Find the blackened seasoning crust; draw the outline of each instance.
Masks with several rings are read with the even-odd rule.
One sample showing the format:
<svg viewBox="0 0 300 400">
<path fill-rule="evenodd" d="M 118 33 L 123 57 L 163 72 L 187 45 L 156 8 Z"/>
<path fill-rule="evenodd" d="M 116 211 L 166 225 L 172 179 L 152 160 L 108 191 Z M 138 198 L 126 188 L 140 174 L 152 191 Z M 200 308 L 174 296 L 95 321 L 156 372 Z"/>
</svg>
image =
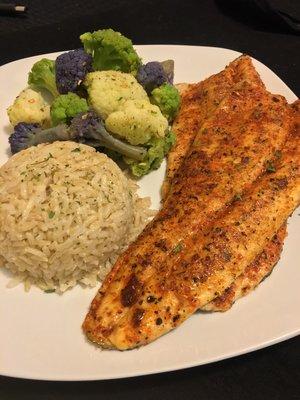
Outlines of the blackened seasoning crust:
<svg viewBox="0 0 300 400">
<path fill-rule="evenodd" d="M 136 309 L 133 315 L 133 317 L 132 322 L 134 327 L 138 327 L 140 324 L 145 312 L 142 308 L 138 308 L 140 309 Z"/>
<path fill-rule="evenodd" d="M 126 286 L 121 290 L 121 302 L 123 306 L 128 307 L 132 306 L 133 305 L 137 302 L 139 290 L 141 285 L 135 275 L 132 275 Z"/>
</svg>

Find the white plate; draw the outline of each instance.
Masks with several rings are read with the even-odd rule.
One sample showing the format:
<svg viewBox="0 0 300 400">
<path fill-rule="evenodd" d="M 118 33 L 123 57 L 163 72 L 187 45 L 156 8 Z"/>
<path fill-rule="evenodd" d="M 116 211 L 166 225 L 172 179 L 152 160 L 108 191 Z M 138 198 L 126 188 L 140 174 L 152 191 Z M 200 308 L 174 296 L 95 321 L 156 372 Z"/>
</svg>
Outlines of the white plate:
<svg viewBox="0 0 300 400">
<path fill-rule="evenodd" d="M 46 294 L 37 289 L 33 289 L 26 294 L 21 286 L 11 289 L 5 288 L 9 278 L 7 274 L 0 270 L 0 374 L 17 377 L 51 380 L 85 380 L 118 378 L 141 375 L 184 368 L 212 362 L 255 350 L 295 336 L 300 333 L 300 293 L 299 289 L 300 275 L 299 261 L 297 261 L 299 242 L 299 212 L 295 212 L 293 217 L 289 220 L 288 234 L 281 259 L 271 276 L 267 279 L 251 294 L 237 302 L 231 310 L 225 313 L 195 314 L 180 327 L 151 344 L 139 349 L 125 352 L 111 351 L 103 351 L 87 342 L 80 327 L 96 289 L 84 289 L 77 287 L 61 296 L 54 294 Z M 196 82 L 223 69 L 226 64 L 238 56 L 237 52 L 221 48 L 154 45 L 156 46 L 136 46 L 145 61 L 171 59 L 175 60 L 175 82 Z M 0 116 L 0 162 L 3 163 L 8 158 L 7 125 L 6 108 L 26 84 L 27 74 L 31 67 L 42 56 L 36 56 L 7 64 L 0 68 L 0 89 L 1 93 Z M 269 69 L 258 61 L 253 61 L 268 89 L 285 96 L 290 103 L 297 98 L 286 85 Z M 145 177 L 141 182 L 141 195 L 151 195 L 154 207 L 159 205 L 159 189 L 162 182 L 165 164 L 161 169 Z M 53 59 L 57 54 L 44 55 Z"/>
</svg>

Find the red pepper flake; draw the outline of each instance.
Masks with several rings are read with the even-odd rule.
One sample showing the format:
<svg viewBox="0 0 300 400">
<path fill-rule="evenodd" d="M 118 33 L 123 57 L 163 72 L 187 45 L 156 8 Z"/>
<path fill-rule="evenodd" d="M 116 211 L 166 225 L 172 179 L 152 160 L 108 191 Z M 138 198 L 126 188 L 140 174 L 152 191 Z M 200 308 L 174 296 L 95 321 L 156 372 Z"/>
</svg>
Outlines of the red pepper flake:
<svg viewBox="0 0 300 400">
<path fill-rule="evenodd" d="M 288 183 L 288 181 L 286 177 L 282 178 L 280 178 L 275 180 L 275 184 L 278 189 L 283 189 L 287 187 Z"/>
<path fill-rule="evenodd" d="M 160 240 L 155 242 L 154 245 L 158 248 L 162 250 L 164 252 L 166 252 L 168 249 L 167 243 L 165 239 L 160 239 Z"/>
<path fill-rule="evenodd" d="M 244 156 L 243 158 L 242 156 L 241 163 L 244 164 L 248 164 L 250 160 L 250 157 L 246 156 Z"/>
</svg>

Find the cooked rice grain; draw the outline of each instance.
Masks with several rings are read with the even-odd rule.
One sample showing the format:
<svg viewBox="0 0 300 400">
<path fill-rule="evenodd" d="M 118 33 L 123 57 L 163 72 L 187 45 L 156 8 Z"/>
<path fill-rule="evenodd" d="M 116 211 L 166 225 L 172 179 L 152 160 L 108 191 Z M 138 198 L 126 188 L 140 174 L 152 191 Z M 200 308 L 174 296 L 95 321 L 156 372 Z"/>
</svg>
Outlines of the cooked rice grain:
<svg viewBox="0 0 300 400">
<path fill-rule="evenodd" d="M 97 152 L 91 147 L 73 142 L 56 142 L 32 147 L 13 156 L 0 168 L 0 263 L 11 271 L 16 276 L 15 283 L 22 281 L 27 289 L 33 284 L 44 290 L 54 289 L 58 292 L 62 292 L 78 283 L 93 286 L 107 274 L 116 258 L 141 231 L 154 213 L 149 210 L 150 198 L 139 198 L 136 193 L 137 185 L 125 177 L 117 165 L 105 155 Z"/>
</svg>

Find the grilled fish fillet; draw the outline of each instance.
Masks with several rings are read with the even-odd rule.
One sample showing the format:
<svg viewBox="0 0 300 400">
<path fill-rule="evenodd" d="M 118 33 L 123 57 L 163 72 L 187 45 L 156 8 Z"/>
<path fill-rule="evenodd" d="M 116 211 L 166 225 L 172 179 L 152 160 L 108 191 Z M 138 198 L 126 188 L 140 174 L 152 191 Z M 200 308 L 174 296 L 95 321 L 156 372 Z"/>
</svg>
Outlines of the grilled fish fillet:
<svg viewBox="0 0 300 400">
<path fill-rule="evenodd" d="M 168 158 L 166 177 L 163 187 L 163 196 L 166 197 L 168 191 L 173 177 L 187 153 L 191 144 L 195 137 L 196 133 L 194 123 L 188 130 L 180 123 L 183 114 L 193 112 L 198 103 L 200 124 L 204 122 L 205 118 L 214 111 L 216 103 L 222 98 L 224 98 L 235 78 L 235 82 L 247 76 L 248 80 L 255 79 L 258 85 L 263 85 L 259 79 L 249 57 L 243 56 L 233 62 L 223 71 L 198 84 L 181 84 L 177 85 L 181 95 L 182 100 L 181 115 L 174 124 L 173 130 L 176 134 L 176 143 L 170 151 Z M 283 247 L 283 243 L 286 232 L 286 223 L 267 245 L 262 254 L 258 255 L 254 262 L 250 264 L 242 275 L 237 278 L 235 282 L 218 297 L 203 307 L 202 310 L 207 311 L 225 311 L 229 309 L 237 299 L 251 292 L 264 278 L 270 274 L 278 261 Z M 212 87 L 212 89 L 208 92 L 206 87 Z M 217 90 L 220 86 L 224 89 L 221 91 Z M 239 73 L 242 69 L 244 71 L 243 75 Z"/>
<path fill-rule="evenodd" d="M 248 294 L 254 289 L 255 289 L 260 282 L 271 273 L 274 267 L 279 260 L 282 251 L 284 239 L 286 235 L 286 223 L 267 244 L 262 252 L 253 262 L 248 265 L 243 273 L 237 277 L 237 279 L 219 296 L 200 309 L 204 311 L 226 311 L 231 308 L 235 301 Z"/>
<path fill-rule="evenodd" d="M 129 285 L 120 292 L 121 302 L 123 294 L 136 296 L 136 301 L 134 305 L 127 307 L 127 311 L 117 323 L 105 339 L 105 344 L 109 347 L 113 347 L 123 350 L 136 347 L 150 342 L 177 326 L 197 310 L 225 291 L 245 270 L 249 264 L 255 260 L 256 255 L 261 253 L 274 233 L 276 232 L 299 203 L 300 181 L 299 170 L 300 148 L 300 141 L 298 136 L 298 141 L 294 140 L 288 143 L 283 155 L 281 164 L 277 166 L 277 171 L 272 174 L 267 174 L 257 181 L 253 188 L 249 192 L 244 194 L 244 200 L 232 206 L 225 215 L 217 220 L 206 232 L 191 237 L 187 247 L 183 246 L 180 250 L 178 259 L 171 266 L 169 262 L 162 266 L 157 274 L 150 277 L 144 285 L 139 286 L 138 278 L 132 273 Z"/>
<path fill-rule="evenodd" d="M 173 124 L 173 129 L 178 139 L 168 155 L 168 160 L 166 176 L 162 189 L 162 197 L 165 198 L 170 188 L 171 183 L 176 171 L 177 171 L 188 151 L 195 137 L 203 123 L 209 116 L 213 114 L 222 100 L 231 92 L 233 87 L 238 85 L 245 81 L 252 82 L 250 83 L 264 89 L 264 85 L 255 69 L 249 56 L 244 55 L 231 62 L 224 70 L 217 74 L 213 75 L 201 82 L 194 84 L 181 84 L 177 85 L 181 95 L 181 107 L 178 115 Z"/>
<path fill-rule="evenodd" d="M 163 208 L 139 237 L 118 260 L 93 301 L 89 312 L 84 322 L 83 327 L 89 339 L 105 347 L 113 347 L 124 349 L 135 347 L 153 340 L 181 322 L 197 308 L 203 306 L 223 292 L 251 261 L 248 254 L 247 264 L 241 263 L 235 274 L 232 273 L 233 266 L 223 273 L 216 268 L 213 269 L 218 277 L 217 281 L 226 283 L 218 286 L 212 295 L 211 285 L 203 287 L 196 285 L 197 275 L 193 276 L 193 301 L 187 296 L 193 307 L 187 308 L 181 298 L 183 294 L 176 287 L 177 283 L 181 288 L 181 275 L 174 274 L 174 270 L 189 266 L 188 271 L 194 274 L 195 254 L 189 259 L 194 247 L 205 241 L 205 235 L 210 225 L 215 224 L 218 217 L 232 215 L 234 210 L 239 210 L 243 215 L 246 207 L 245 202 L 235 201 L 237 196 L 243 195 L 264 170 L 267 162 L 272 158 L 274 151 L 282 147 L 290 130 L 291 118 L 286 102 L 282 97 L 269 94 L 264 88 L 245 79 L 234 86 L 228 96 L 221 101 L 213 115 L 204 122 L 187 156 L 172 181 L 172 186 Z M 159 314 L 161 307 L 171 315 L 166 322 Z M 269 240 L 276 231 L 275 223 L 283 214 L 278 213 L 269 236 Z M 267 242 L 260 249 L 254 248 L 251 255 L 260 253 Z M 182 286 L 189 293 L 191 285 Z M 290 211 L 294 207 L 294 203 L 290 202 Z M 264 209 L 261 215 L 268 217 Z M 185 259 L 181 259 L 184 248 Z M 261 201 L 259 205 L 264 205 L 266 201 Z M 202 298 L 202 302 L 197 300 L 197 296 Z M 253 242 L 257 245 L 257 237 Z M 277 194 L 285 192 L 287 188 Z M 242 204 L 244 209 L 240 210 Z"/>
<path fill-rule="evenodd" d="M 283 244 L 286 233 L 286 223 L 266 246 L 262 253 L 246 268 L 244 273 L 239 276 L 223 293 L 212 301 L 200 309 L 203 311 L 226 311 L 231 308 L 235 301 L 251 292 L 266 277 L 271 274 L 274 267 L 279 260 L 283 248 Z M 165 190 L 165 196 L 170 188 L 170 182 L 176 170 L 179 166 L 180 161 L 184 158 L 189 149 L 186 140 L 186 135 L 185 130 L 178 128 L 178 122 L 173 129 L 176 134 L 176 144 L 170 152 L 171 156 L 168 158 L 167 177 L 167 186 L 164 186 Z M 182 97 L 188 95 L 188 91 L 195 85 L 179 84 L 178 87 Z M 196 134 L 196 132 L 192 138 L 189 130 L 188 134 L 192 141 Z"/>
<path fill-rule="evenodd" d="M 234 303 L 238 299 L 248 294 L 266 277 L 270 274 L 278 261 L 283 247 L 283 242 L 286 235 L 286 223 L 266 246 L 262 253 L 254 261 L 254 262 L 247 266 L 246 271 L 236 279 L 231 286 L 226 289 L 222 294 L 209 303 L 202 307 L 202 311 L 227 311 Z M 291 107 L 294 111 L 294 130 L 300 129 L 300 103 L 298 99 Z"/>
</svg>

